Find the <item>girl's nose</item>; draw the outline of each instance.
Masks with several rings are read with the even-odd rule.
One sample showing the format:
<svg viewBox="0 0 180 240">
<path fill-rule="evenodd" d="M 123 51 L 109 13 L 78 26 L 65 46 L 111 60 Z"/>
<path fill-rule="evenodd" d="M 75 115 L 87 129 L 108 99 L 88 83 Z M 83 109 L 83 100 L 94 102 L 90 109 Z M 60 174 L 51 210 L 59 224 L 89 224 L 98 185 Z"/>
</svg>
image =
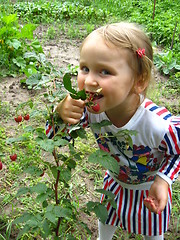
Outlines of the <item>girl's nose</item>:
<svg viewBox="0 0 180 240">
<path fill-rule="evenodd" d="M 98 84 L 96 78 L 94 74 L 89 73 L 86 77 L 85 80 L 85 85 L 89 86 L 93 86 L 94 87 L 98 86 Z"/>
</svg>

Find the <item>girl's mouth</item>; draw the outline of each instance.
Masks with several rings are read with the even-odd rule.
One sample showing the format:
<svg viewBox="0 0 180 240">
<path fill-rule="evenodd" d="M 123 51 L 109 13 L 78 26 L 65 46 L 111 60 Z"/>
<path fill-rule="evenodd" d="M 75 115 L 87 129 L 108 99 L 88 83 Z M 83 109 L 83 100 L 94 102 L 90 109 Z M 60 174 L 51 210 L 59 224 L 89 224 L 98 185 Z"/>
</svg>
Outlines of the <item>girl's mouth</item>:
<svg viewBox="0 0 180 240">
<path fill-rule="evenodd" d="M 95 92 L 90 92 L 86 91 L 87 97 L 88 95 L 87 100 L 90 102 L 92 102 L 99 99 L 103 97 L 103 94 L 101 94 L 102 90 L 102 88 L 99 89 Z"/>
</svg>

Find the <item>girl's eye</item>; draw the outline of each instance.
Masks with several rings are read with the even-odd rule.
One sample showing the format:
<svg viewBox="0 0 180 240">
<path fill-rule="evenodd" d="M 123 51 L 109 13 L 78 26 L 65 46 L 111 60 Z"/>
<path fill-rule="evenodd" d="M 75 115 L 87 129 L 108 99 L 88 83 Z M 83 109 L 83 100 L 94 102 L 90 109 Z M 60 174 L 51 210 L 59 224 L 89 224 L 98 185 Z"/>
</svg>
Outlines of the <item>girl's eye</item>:
<svg viewBox="0 0 180 240">
<path fill-rule="evenodd" d="M 107 70 L 102 70 L 101 73 L 103 75 L 109 75 L 111 73 Z"/>
<path fill-rule="evenodd" d="M 82 71 L 87 73 L 88 71 L 89 73 L 89 69 L 85 66 L 81 68 Z"/>
</svg>

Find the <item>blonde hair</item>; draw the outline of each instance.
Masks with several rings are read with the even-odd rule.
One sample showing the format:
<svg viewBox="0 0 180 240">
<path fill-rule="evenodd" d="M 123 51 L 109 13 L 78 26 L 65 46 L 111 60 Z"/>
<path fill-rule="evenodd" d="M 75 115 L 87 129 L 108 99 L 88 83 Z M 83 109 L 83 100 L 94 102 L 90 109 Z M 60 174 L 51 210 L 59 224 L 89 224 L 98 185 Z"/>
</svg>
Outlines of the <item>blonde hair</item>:
<svg viewBox="0 0 180 240">
<path fill-rule="evenodd" d="M 133 70 L 134 72 L 135 81 L 137 81 L 141 76 L 141 81 L 148 86 L 150 81 L 152 77 L 153 57 L 153 52 L 151 42 L 147 35 L 144 32 L 140 27 L 135 24 L 131 23 L 123 22 L 119 22 L 121 23 L 116 23 L 107 25 L 99 28 L 93 31 L 83 42 L 81 48 L 82 48 L 87 39 L 95 33 L 96 33 L 103 37 L 103 38 L 108 46 L 108 44 L 118 47 L 120 49 L 127 49 L 129 53 L 129 56 L 128 63 Z M 145 49 L 145 53 L 146 54 L 141 57 L 136 52 L 139 48 L 141 49 Z M 143 93 L 144 97 L 146 94 L 147 87 L 146 87 Z"/>
</svg>

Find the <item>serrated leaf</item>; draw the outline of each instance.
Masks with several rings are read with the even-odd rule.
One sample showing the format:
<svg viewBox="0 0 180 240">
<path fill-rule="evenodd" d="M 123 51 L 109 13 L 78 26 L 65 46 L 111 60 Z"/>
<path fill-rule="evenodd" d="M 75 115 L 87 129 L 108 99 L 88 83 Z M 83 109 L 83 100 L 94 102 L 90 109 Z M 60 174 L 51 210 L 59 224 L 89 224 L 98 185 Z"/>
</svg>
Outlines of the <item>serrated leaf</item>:
<svg viewBox="0 0 180 240">
<path fill-rule="evenodd" d="M 100 149 L 98 150 L 97 150 L 90 155 L 88 160 L 92 163 L 97 164 L 97 163 L 101 165 L 105 168 L 111 170 L 113 172 L 118 174 L 119 170 L 119 165 L 117 161 L 111 156 L 110 155 L 110 154 Z"/>
<path fill-rule="evenodd" d="M 56 223 L 56 219 L 55 214 L 54 212 L 47 212 L 46 211 L 45 216 L 48 220 L 54 224 Z"/>
<path fill-rule="evenodd" d="M 52 168 L 50 165 L 50 169 L 55 179 L 57 178 L 57 170 L 58 172 L 57 167 L 53 166 Z"/>
<path fill-rule="evenodd" d="M 112 199 L 116 198 L 115 197 L 115 196 L 112 192 L 102 189 L 98 189 L 94 190 L 100 193 L 103 194 L 104 194 Z"/>
<path fill-rule="evenodd" d="M 91 123 L 90 126 L 94 129 L 101 129 L 103 127 L 108 126 L 113 124 L 111 122 L 107 120 L 104 120 L 98 123 Z"/>
<path fill-rule="evenodd" d="M 10 144 L 15 142 L 19 142 L 28 141 L 29 139 L 29 138 L 25 136 L 21 136 L 17 138 L 8 138 L 6 141 L 7 144 Z"/>
<path fill-rule="evenodd" d="M 24 213 L 24 214 L 17 218 L 13 221 L 14 224 L 25 223 L 26 222 L 33 217 L 33 215 L 29 213 Z"/>
<path fill-rule="evenodd" d="M 38 183 L 38 184 L 30 188 L 30 191 L 32 192 L 41 193 L 39 194 L 44 193 L 47 191 L 47 187 L 46 184 L 42 183 Z"/>
<path fill-rule="evenodd" d="M 67 140 L 63 139 L 55 140 L 57 138 L 54 138 L 54 146 L 64 146 L 69 145 L 69 142 Z"/>
<path fill-rule="evenodd" d="M 17 240 L 20 239 L 21 239 L 21 238 L 24 234 L 29 232 L 30 228 L 30 226 L 26 225 L 25 225 L 23 229 L 19 231 L 21 232 L 18 233 Z"/>
<path fill-rule="evenodd" d="M 54 209 L 55 215 L 58 217 L 62 217 L 67 219 L 71 217 L 72 211 L 68 208 L 63 208 L 59 206 L 55 206 Z"/>
<path fill-rule="evenodd" d="M 54 141 L 51 139 L 47 139 L 47 138 L 43 140 L 39 139 L 37 142 L 40 147 L 47 152 L 48 152 L 52 153 L 55 147 Z"/>
<path fill-rule="evenodd" d="M 50 235 L 52 234 L 51 231 L 51 229 L 50 229 L 48 221 L 45 219 L 42 225 L 43 229 L 43 234 L 45 239 L 46 238 Z"/>
<path fill-rule="evenodd" d="M 9 40 L 7 40 L 7 44 L 17 50 L 20 46 L 21 48 L 21 42 L 20 41 L 16 39 L 12 39 L 11 41 Z"/>
<path fill-rule="evenodd" d="M 27 187 L 23 187 L 19 189 L 18 190 L 18 191 L 16 195 L 17 197 L 27 193 L 29 192 L 29 188 Z"/>
<path fill-rule="evenodd" d="M 27 170 L 26 168 L 24 172 L 28 173 L 32 175 L 40 175 L 38 174 L 42 173 L 42 169 L 41 171 L 38 167 L 34 166 L 31 166 L 27 168 Z"/>
<path fill-rule="evenodd" d="M 37 202 L 41 202 L 42 203 L 48 198 L 48 194 L 46 193 L 43 193 L 39 194 L 36 198 Z"/>
<path fill-rule="evenodd" d="M 67 164 L 68 168 L 73 169 L 76 167 L 76 162 L 74 160 L 70 159 Z"/>
<path fill-rule="evenodd" d="M 66 183 L 70 180 L 71 180 L 71 172 L 69 168 L 65 169 L 63 169 L 60 167 L 59 166 L 60 174 L 60 180 Z"/>
<path fill-rule="evenodd" d="M 108 215 L 106 207 L 101 204 L 102 203 L 96 202 L 91 202 L 91 201 L 87 203 L 87 207 L 88 211 L 93 212 L 95 213 L 98 219 L 100 219 L 101 222 L 104 223 L 106 222 Z"/>
<path fill-rule="evenodd" d="M 38 84 L 42 76 L 40 73 L 35 73 L 37 74 L 33 74 L 26 80 L 26 84 L 32 86 L 34 86 Z"/>
</svg>

